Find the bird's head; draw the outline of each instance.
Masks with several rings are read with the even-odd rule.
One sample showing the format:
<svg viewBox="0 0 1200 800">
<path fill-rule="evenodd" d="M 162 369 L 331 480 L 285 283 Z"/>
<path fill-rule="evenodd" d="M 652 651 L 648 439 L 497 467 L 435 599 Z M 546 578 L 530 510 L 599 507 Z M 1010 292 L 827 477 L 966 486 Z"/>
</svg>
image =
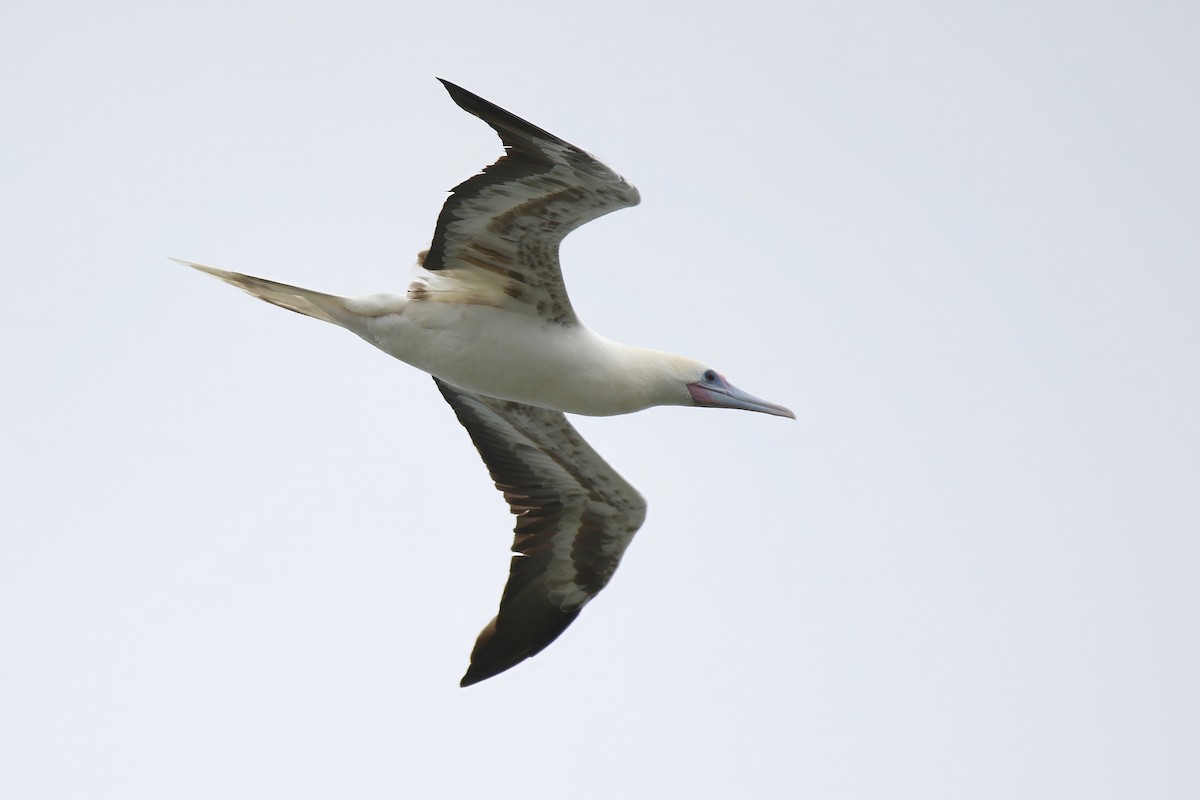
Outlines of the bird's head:
<svg viewBox="0 0 1200 800">
<path fill-rule="evenodd" d="M 720 372 L 697 360 L 680 355 L 642 348 L 614 345 L 614 350 L 622 360 L 616 374 L 621 375 L 619 397 L 636 399 L 630 408 L 615 413 L 625 413 L 654 406 L 666 405 L 742 409 L 795 419 L 794 413 L 785 407 L 754 396 L 732 385 Z"/>
<path fill-rule="evenodd" d="M 685 388 L 694 406 L 738 409 L 758 412 L 795 419 L 794 413 L 785 407 L 754 396 L 734 386 L 721 374 L 715 370 L 702 364 L 698 364 L 690 370 L 685 379 Z"/>
</svg>

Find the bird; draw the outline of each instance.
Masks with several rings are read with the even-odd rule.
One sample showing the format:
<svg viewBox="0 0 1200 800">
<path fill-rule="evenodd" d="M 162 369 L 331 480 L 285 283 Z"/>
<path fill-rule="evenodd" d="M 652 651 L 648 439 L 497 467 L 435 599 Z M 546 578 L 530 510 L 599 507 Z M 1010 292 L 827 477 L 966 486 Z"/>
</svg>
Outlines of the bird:
<svg viewBox="0 0 1200 800">
<path fill-rule="evenodd" d="M 639 190 L 593 155 L 440 77 L 453 102 L 491 127 L 499 135 L 505 152 L 498 160 L 452 189 L 438 216 L 429 248 L 419 252 L 412 279 L 404 291 L 345 298 L 179 259 L 173 260 L 219 279 L 271 304 L 347 329 L 397 359 L 429 374 L 473 443 L 516 519 L 509 574 L 496 614 L 477 637 L 461 687 L 494 677 L 540 652 L 561 635 L 609 581 L 646 514 L 646 500 L 584 440 L 565 415 L 624 415 L 659 405 L 740 409 L 795 419 L 793 411 L 735 388 L 720 371 L 696 359 L 608 340 L 585 325 L 572 308 L 560 269 L 559 245 L 568 234 L 593 219 L 640 203 Z"/>
</svg>

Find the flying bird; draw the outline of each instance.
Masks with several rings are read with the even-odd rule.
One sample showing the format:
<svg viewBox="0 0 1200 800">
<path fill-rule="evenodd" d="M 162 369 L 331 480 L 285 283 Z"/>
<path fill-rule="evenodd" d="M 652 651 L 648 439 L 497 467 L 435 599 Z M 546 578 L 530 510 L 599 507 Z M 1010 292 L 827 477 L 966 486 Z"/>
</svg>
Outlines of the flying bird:
<svg viewBox="0 0 1200 800">
<path fill-rule="evenodd" d="M 718 370 L 692 358 L 614 342 L 592 331 L 574 314 L 560 270 L 559 246 L 564 237 L 592 219 L 640 203 L 637 189 L 592 155 L 443 79 L 452 100 L 498 132 L 506 155 L 453 189 L 438 217 L 429 249 L 420 253 L 412 281 L 403 292 L 344 298 L 186 261 L 179 262 L 220 279 L 268 303 L 348 329 L 390 355 L 430 374 L 470 437 L 516 519 L 510 573 L 496 615 L 478 635 L 462 687 L 498 675 L 544 649 L 562 633 L 610 579 L 646 514 L 642 496 L 590 447 L 564 415 L 621 415 L 660 405 L 741 409 L 794 418 L 792 411 L 737 389 Z"/>
</svg>

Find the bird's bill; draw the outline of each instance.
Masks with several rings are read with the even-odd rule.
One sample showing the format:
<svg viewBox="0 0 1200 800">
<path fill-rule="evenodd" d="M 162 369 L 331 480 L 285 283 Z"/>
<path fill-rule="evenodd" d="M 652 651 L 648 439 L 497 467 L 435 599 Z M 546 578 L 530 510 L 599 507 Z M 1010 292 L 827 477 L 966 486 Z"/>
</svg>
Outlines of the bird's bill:
<svg viewBox="0 0 1200 800">
<path fill-rule="evenodd" d="M 738 409 L 763 413 L 795 419 L 795 414 L 789 409 L 754 396 L 741 390 L 719 377 L 717 381 L 687 384 L 688 391 L 697 405 L 706 407 Z"/>
</svg>

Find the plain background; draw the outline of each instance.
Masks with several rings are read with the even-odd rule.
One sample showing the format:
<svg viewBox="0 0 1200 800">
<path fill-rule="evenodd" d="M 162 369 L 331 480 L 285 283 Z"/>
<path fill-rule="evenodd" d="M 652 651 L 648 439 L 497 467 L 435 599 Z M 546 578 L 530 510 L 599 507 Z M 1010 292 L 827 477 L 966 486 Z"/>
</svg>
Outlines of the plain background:
<svg viewBox="0 0 1200 800">
<path fill-rule="evenodd" d="M 1200 796 L 1200 650 L 1197 632 L 1200 508 L 1200 246 L 1200 133 L 1196 3 L 365 3 L 7 3 L 0 26 L 0 226 L 3 230 L 3 497 L 0 542 L 0 796 L 11 798 L 518 797 L 1127 798 Z M 799 419 L 674 408 L 577 425 L 650 500 L 650 516 L 610 587 L 551 649 L 507 674 L 465 691 L 456 686 L 479 628 L 493 615 L 506 574 L 511 521 L 467 438 L 427 377 L 329 326 L 272 308 L 165 260 L 172 255 L 346 295 L 402 288 L 448 189 L 499 155 L 499 140 L 444 95 L 439 74 L 600 155 L 641 189 L 644 204 L 591 224 L 564 245 L 567 280 L 581 317 L 610 338 L 699 356 L 751 392 L 795 408 Z"/>
</svg>

